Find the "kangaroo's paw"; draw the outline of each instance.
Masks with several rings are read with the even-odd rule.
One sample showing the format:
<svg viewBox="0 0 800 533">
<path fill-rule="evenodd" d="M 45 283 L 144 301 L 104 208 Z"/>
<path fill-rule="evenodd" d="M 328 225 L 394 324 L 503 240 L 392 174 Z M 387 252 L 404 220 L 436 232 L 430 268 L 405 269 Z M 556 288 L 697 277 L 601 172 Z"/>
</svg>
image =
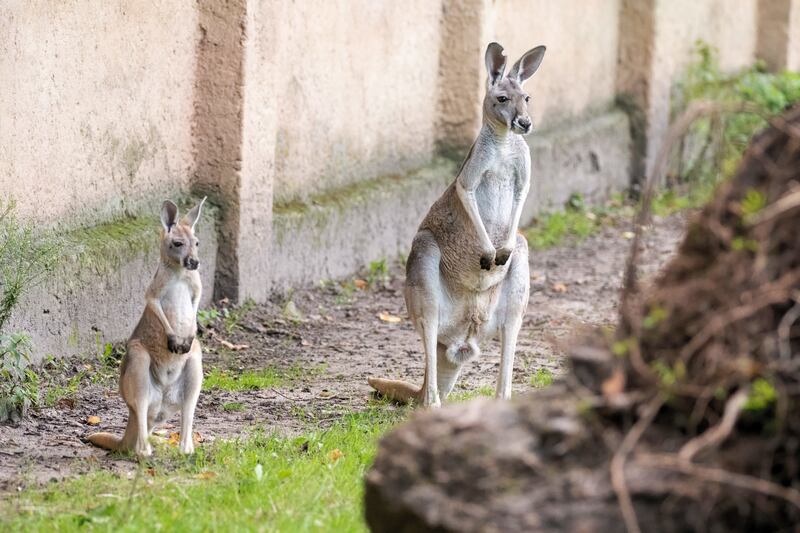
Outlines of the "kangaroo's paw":
<svg viewBox="0 0 800 533">
<path fill-rule="evenodd" d="M 511 255 L 512 249 L 504 247 L 497 249 L 495 256 L 495 264 L 499 266 L 504 265 L 508 260 Z"/>
<path fill-rule="evenodd" d="M 490 253 L 485 253 L 481 255 L 480 259 L 480 263 L 481 269 L 486 270 L 490 270 L 495 259 L 495 254 L 494 250 Z"/>
<path fill-rule="evenodd" d="M 167 339 L 167 343 L 168 349 L 171 353 L 182 354 L 188 353 L 190 351 L 194 338 L 195 337 L 179 337 L 175 335 L 168 335 Z"/>
</svg>

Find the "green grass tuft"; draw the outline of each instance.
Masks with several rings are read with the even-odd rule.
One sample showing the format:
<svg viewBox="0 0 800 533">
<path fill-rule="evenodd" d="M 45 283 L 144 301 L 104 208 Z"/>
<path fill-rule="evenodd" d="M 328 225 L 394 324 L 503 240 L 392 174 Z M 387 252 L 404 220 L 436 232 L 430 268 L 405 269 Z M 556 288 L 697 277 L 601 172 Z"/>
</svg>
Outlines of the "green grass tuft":
<svg viewBox="0 0 800 533">
<path fill-rule="evenodd" d="M 554 379 L 554 375 L 550 369 L 545 367 L 541 367 L 534 372 L 531 376 L 530 381 L 531 386 L 535 388 L 544 388 L 551 385 Z"/>
</svg>

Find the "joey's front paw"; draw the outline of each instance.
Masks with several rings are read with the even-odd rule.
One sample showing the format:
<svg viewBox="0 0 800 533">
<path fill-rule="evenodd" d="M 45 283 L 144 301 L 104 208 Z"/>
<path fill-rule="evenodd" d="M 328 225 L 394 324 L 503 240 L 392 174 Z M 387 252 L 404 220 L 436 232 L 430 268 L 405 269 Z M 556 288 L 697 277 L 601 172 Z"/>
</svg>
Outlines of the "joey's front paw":
<svg viewBox="0 0 800 533">
<path fill-rule="evenodd" d="M 481 269 L 486 270 L 490 270 L 495 259 L 495 252 L 493 249 L 491 252 L 487 252 L 482 254 L 480 258 L 480 263 Z"/>
<path fill-rule="evenodd" d="M 506 264 L 512 252 L 513 251 L 509 248 L 504 247 L 497 249 L 495 256 L 495 264 L 499 266 Z"/>
<path fill-rule="evenodd" d="M 167 340 L 168 349 L 171 353 L 182 354 L 186 353 L 190 350 L 193 341 L 193 337 L 179 337 L 175 335 L 168 335 Z"/>
</svg>

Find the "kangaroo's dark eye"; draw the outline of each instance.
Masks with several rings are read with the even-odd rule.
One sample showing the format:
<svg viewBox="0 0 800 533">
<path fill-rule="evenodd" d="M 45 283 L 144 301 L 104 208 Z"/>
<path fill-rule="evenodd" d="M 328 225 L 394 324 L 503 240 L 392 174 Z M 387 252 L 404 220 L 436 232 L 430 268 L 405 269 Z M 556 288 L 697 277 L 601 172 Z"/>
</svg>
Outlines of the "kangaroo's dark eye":
<svg viewBox="0 0 800 533">
<path fill-rule="evenodd" d="M 199 247 L 200 242 L 198 239 L 195 243 L 195 246 Z"/>
<path fill-rule="evenodd" d="M 172 244 L 175 247 L 181 247 L 183 246 L 183 242 L 179 241 L 173 241 Z"/>
<path fill-rule="evenodd" d="M 499 103 L 504 103 L 508 101 L 509 100 L 508 97 L 504 96 L 499 96 L 498 95 L 497 100 Z"/>
<path fill-rule="evenodd" d="M 530 96 L 526 96 L 525 99 L 526 103 L 530 101 Z"/>
</svg>

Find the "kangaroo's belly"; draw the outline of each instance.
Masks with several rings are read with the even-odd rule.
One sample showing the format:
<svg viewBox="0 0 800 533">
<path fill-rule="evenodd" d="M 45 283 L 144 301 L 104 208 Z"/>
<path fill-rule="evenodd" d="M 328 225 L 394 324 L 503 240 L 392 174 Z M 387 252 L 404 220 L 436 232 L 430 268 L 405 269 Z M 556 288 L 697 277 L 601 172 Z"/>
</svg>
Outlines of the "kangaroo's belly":
<svg viewBox="0 0 800 533">
<path fill-rule="evenodd" d="M 469 358 L 479 355 L 479 346 L 495 334 L 496 326 L 495 316 L 498 306 L 500 290 L 498 286 L 494 286 L 487 290 L 479 291 L 457 291 L 450 290 L 447 298 L 443 298 L 440 302 L 440 312 L 438 334 L 438 342 L 446 347 L 452 352 L 464 351 Z"/>
<path fill-rule="evenodd" d="M 193 335 L 196 327 L 191 288 L 188 283 L 182 280 L 176 280 L 168 285 L 165 289 L 161 300 L 161 304 L 168 321 L 178 336 L 184 337 Z"/>
<path fill-rule="evenodd" d="M 490 239 L 497 248 L 506 243 L 512 222 L 514 203 L 514 185 L 511 177 L 504 173 L 498 172 L 487 172 L 476 191 L 476 197 L 479 213 Z"/>
</svg>

